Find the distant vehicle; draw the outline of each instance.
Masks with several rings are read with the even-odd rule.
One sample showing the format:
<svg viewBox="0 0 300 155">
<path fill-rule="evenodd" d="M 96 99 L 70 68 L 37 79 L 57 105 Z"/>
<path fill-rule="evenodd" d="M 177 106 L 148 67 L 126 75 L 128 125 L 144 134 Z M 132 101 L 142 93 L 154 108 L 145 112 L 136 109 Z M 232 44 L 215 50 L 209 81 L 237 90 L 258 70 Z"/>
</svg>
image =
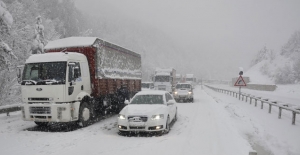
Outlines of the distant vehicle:
<svg viewBox="0 0 300 155">
<path fill-rule="evenodd" d="M 189 83 L 194 86 L 196 85 L 196 80 L 195 82 L 196 78 L 195 79 L 194 74 L 186 74 L 185 78 L 185 82 L 188 83 Z"/>
<path fill-rule="evenodd" d="M 49 122 L 75 122 L 82 126 L 86 126 L 91 123 L 92 116 L 99 116 L 104 115 L 108 112 L 119 112 L 125 106 L 124 101 L 128 99 L 141 90 L 141 55 L 95 37 L 72 37 L 51 41 L 45 46 L 45 54 L 39 54 L 31 55 L 26 61 L 22 77 L 19 75 L 21 86 L 23 104 L 21 108 L 23 121 L 34 121 L 37 125 L 42 126 L 48 125 Z"/>
<path fill-rule="evenodd" d="M 152 132 L 156 132 L 160 134 L 164 133 L 168 133 L 170 130 L 170 125 L 171 121 L 177 121 L 177 108 L 176 103 L 173 97 L 166 91 L 151 90 L 153 91 L 142 91 L 136 94 L 133 98 L 130 103 L 128 102 L 124 102 L 128 105 L 122 109 L 118 116 L 118 128 L 121 133 L 125 133 L 131 131 L 137 132 L 141 131 Z"/>
<path fill-rule="evenodd" d="M 176 70 L 174 68 L 170 68 L 164 69 L 158 68 L 155 70 L 154 79 L 154 86 L 156 90 L 164 90 L 170 92 L 172 94 L 173 91 L 176 84 Z"/>
<path fill-rule="evenodd" d="M 183 101 L 183 102 L 187 101 L 188 102 L 192 102 L 194 101 L 193 90 L 193 86 L 189 83 L 178 83 L 175 88 L 174 97 L 177 102 Z"/>
<path fill-rule="evenodd" d="M 176 84 L 182 82 L 182 75 L 180 74 L 176 74 Z"/>
<path fill-rule="evenodd" d="M 152 82 L 142 82 L 141 84 L 142 90 L 147 90 L 154 89 L 154 83 Z"/>
</svg>

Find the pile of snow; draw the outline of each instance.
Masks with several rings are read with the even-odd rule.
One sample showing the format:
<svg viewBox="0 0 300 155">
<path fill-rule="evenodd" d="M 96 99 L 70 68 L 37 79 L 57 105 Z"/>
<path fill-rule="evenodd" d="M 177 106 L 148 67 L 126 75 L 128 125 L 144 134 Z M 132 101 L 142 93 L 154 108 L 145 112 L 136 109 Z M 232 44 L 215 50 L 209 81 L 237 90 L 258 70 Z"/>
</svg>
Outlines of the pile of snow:
<svg viewBox="0 0 300 155">
<path fill-rule="evenodd" d="M 274 80 L 273 80 L 266 75 L 263 75 L 260 70 L 260 67 L 261 69 L 263 65 L 264 66 L 266 62 L 264 61 L 263 61 L 259 63 L 250 68 L 249 70 L 244 73 L 245 78 L 246 77 L 249 77 L 250 78 L 250 82 L 248 83 L 253 84 L 275 84 Z"/>
</svg>

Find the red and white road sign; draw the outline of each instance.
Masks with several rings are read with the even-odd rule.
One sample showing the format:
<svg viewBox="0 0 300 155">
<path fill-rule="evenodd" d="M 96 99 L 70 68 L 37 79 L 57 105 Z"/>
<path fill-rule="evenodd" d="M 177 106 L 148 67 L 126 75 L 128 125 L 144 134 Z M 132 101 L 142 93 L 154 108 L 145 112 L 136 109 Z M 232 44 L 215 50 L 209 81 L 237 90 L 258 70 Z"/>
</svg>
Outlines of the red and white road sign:
<svg viewBox="0 0 300 155">
<path fill-rule="evenodd" d="M 239 76 L 239 77 L 235 83 L 234 86 L 246 86 L 246 84 L 243 78 L 241 77 L 243 76 Z"/>
</svg>

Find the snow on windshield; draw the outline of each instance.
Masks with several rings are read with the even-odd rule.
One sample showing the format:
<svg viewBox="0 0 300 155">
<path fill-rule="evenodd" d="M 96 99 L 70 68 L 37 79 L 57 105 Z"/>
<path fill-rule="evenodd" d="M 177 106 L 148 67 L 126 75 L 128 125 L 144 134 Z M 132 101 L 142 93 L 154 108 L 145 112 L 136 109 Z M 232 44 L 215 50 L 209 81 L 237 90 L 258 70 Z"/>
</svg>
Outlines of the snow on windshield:
<svg viewBox="0 0 300 155">
<path fill-rule="evenodd" d="M 134 98 L 133 99 L 131 103 L 132 104 L 163 104 L 163 96 L 161 95 L 139 95 Z"/>
<path fill-rule="evenodd" d="M 47 63 L 34 63 L 26 64 L 24 70 L 22 79 L 26 81 L 26 80 L 30 80 L 38 82 L 41 81 L 59 81 L 63 83 L 65 82 L 66 72 L 66 62 L 49 62 Z"/>
</svg>

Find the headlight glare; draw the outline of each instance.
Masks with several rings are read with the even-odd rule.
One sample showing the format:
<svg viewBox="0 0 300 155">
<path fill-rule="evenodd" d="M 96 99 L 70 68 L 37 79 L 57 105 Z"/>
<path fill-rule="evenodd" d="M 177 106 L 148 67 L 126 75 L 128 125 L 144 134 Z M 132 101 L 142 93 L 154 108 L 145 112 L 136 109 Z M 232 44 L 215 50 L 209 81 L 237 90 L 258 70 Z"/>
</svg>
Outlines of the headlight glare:
<svg viewBox="0 0 300 155">
<path fill-rule="evenodd" d="M 151 119 L 153 120 L 157 120 L 165 118 L 164 117 L 164 115 L 162 114 L 158 114 L 160 115 L 152 115 Z"/>
<path fill-rule="evenodd" d="M 119 113 L 118 118 L 122 120 L 126 119 L 125 115 L 120 114 Z"/>
</svg>

